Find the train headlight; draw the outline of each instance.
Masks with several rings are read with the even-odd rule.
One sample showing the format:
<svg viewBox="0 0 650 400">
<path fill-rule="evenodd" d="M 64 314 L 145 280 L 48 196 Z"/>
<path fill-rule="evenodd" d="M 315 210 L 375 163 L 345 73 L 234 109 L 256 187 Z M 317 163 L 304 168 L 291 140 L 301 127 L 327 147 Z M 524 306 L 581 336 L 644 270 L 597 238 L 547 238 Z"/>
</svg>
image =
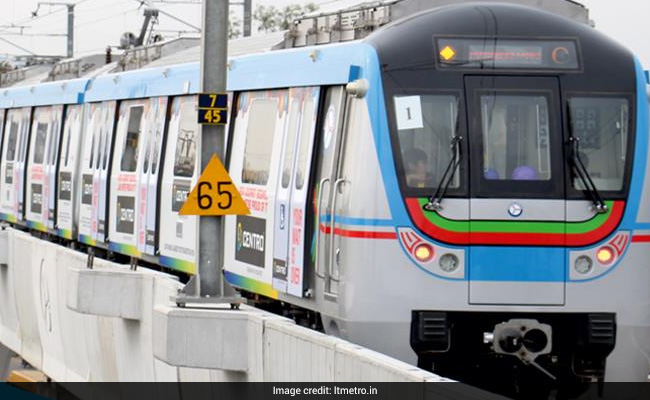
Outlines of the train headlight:
<svg viewBox="0 0 650 400">
<path fill-rule="evenodd" d="M 593 266 L 593 262 L 591 258 L 585 255 L 583 255 L 576 258 L 575 262 L 574 267 L 577 272 L 581 274 L 586 274 L 590 272 L 592 270 Z"/>
<path fill-rule="evenodd" d="M 600 248 L 597 252 L 596 256 L 598 260 L 601 264 L 606 265 L 610 264 L 614 259 L 614 254 L 613 250 L 609 247 L 605 246 Z"/>
<path fill-rule="evenodd" d="M 459 260 L 457 256 L 453 254 L 447 253 L 442 256 L 439 261 L 439 265 L 441 269 L 445 272 L 449 273 L 453 272 L 458 269 L 459 265 Z"/>
<path fill-rule="evenodd" d="M 419 262 L 428 262 L 432 260 L 434 255 L 434 250 L 432 246 L 426 243 L 422 243 L 417 246 L 414 251 L 414 255 Z"/>
</svg>

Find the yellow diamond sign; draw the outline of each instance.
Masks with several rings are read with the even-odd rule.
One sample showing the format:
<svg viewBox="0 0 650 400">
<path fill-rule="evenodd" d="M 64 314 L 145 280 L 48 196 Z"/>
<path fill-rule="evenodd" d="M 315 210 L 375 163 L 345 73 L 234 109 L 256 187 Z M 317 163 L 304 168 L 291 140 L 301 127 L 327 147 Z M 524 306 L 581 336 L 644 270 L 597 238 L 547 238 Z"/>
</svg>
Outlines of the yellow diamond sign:
<svg viewBox="0 0 650 400">
<path fill-rule="evenodd" d="M 448 61 L 454 58 L 456 54 L 456 52 L 451 46 L 447 46 L 441 50 L 440 53 L 441 57 L 446 61 Z"/>
</svg>

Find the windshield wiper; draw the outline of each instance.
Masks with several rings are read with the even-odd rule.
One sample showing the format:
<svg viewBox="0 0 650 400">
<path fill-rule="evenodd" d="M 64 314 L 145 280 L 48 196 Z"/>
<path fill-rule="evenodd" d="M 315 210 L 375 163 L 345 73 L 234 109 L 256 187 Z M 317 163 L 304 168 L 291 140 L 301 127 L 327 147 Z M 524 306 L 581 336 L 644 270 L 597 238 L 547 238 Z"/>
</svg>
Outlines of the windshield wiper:
<svg viewBox="0 0 650 400">
<path fill-rule="evenodd" d="M 580 156 L 579 149 L 579 138 L 571 136 L 569 140 L 571 148 L 571 159 L 573 168 L 576 174 L 580 179 L 593 204 L 594 211 L 599 214 L 606 213 L 608 209 L 591 177 Z"/>
<path fill-rule="evenodd" d="M 451 143 L 452 157 L 440 181 L 437 186 L 436 192 L 430 197 L 428 203 L 423 206 L 423 209 L 427 211 L 438 211 L 442 210 L 441 202 L 450 185 L 456 170 L 461 161 L 461 156 L 459 148 L 460 143 L 462 140 L 462 136 L 454 136 Z"/>
</svg>

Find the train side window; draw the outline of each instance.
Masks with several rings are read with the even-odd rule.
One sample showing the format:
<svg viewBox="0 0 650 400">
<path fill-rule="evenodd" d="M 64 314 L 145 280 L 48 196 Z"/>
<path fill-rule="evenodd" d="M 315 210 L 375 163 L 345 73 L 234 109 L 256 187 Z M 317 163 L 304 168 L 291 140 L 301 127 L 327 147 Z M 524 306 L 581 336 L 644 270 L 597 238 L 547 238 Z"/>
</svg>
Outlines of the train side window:
<svg viewBox="0 0 650 400">
<path fill-rule="evenodd" d="M 129 111 L 129 117 L 126 136 L 124 142 L 121 161 L 120 165 L 123 172 L 135 172 L 137 165 L 139 135 L 140 137 L 141 122 L 143 115 L 143 106 L 132 106 Z"/>
<path fill-rule="evenodd" d="M 103 117 L 102 123 L 105 127 L 106 133 L 106 139 L 104 145 L 104 150 L 102 160 L 102 170 L 106 171 L 108 167 L 108 163 L 110 155 L 110 149 L 111 139 L 113 134 L 114 118 L 114 113 L 112 113 L 113 109 L 110 102 L 103 105 L 102 119 Z"/>
<path fill-rule="evenodd" d="M 299 111 L 300 113 L 300 102 L 297 100 L 292 100 L 289 110 L 288 135 L 285 148 L 284 157 L 284 163 L 282 173 L 282 178 L 281 182 L 282 188 L 288 188 L 290 181 L 294 158 L 295 145 L 297 134 Z"/>
<path fill-rule="evenodd" d="M 89 165 L 88 168 L 92 171 L 95 158 L 95 153 L 97 150 L 97 141 L 100 122 L 101 105 L 95 105 L 90 118 L 90 130 L 92 138 L 90 153 Z"/>
<path fill-rule="evenodd" d="M 262 185 L 266 185 L 268 181 L 276 123 L 278 119 L 278 99 L 254 99 L 250 106 L 243 163 L 242 176 L 242 182 L 251 184 Z"/>
<path fill-rule="evenodd" d="M 628 99 L 611 97 L 574 97 L 569 100 L 569 117 L 572 136 L 579 139 L 579 154 L 581 159 L 598 190 L 609 191 L 619 191 L 623 189 L 624 178 L 628 148 L 629 121 L 630 115 Z M 576 176 L 572 176 L 572 187 L 579 190 L 585 190 L 582 180 Z"/>
<path fill-rule="evenodd" d="M 62 113 L 62 109 L 56 107 L 52 107 L 52 118 L 50 126 L 51 130 L 50 135 L 50 139 L 48 151 L 47 164 L 53 166 L 55 165 L 56 161 L 56 154 L 58 147 L 58 141 L 60 130 Z"/>
<path fill-rule="evenodd" d="M 151 141 L 153 130 L 156 128 L 151 125 L 155 124 L 155 117 L 151 103 L 155 100 L 151 99 L 149 102 L 149 107 L 146 114 L 145 121 L 146 130 L 145 135 L 143 139 L 145 147 L 145 152 L 143 164 L 143 173 L 148 175 L 150 160 L 151 158 L 152 140 Z"/>
<path fill-rule="evenodd" d="M 14 161 L 15 157 L 17 141 L 19 126 L 18 122 L 14 121 L 11 121 L 9 132 L 8 140 L 7 144 L 6 161 Z"/>
<path fill-rule="evenodd" d="M 92 170 L 95 151 L 96 146 L 95 145 L 96 140 L 96 136 L 97 136 L 95 132 L 92 136 L 91 152 L 90 157 L 89 166 L 88 168 Z"/>
<path fill-rule="evenodd" d="M 310 133 L 313 128 L 312 124 L 314 111 L 314 101 L 312 97 L 306 99 L 303 106 L 301 126 L 299 151 L 297 155 L 296 180 L 295 187 L 299 190 L 303 188 L 305 181 L 305 173 L 309 164 L 308 153 L 309 155 Z"/>
<path fill-rule="evenodd" d="M 18 161 L 23 162 L 26 160 L 28 143 L 27 143 L 29 136 L 29 132 L 31 112 L 29 109 L 23 109 L 22 127 L 21 132 L 19 144 Z"/>
<path fill-rule="evenodd" d="M 64 145 L 63 150 L 63 164 L 66 168 L 69 165 L 71 140 L 73 126 L 75 125 L 78 117 L 77 107 L 71 106 L 67 113 L 66 120 L 64 124 L 63 137 L 63 141 Z"/>
<path fill-rule="evenodd" d="M 47 134 L 49 128 L 49 124 L 41 122 L 37 122 L 36 134 L 33 161 L 36 164 L 43 164 L 44 159 Z"/>
<path fill-rule="evenodd" d="M 174 169 L 174 176 L 191 178 L 195 168 L 197 148 L 197 113 L 194 101 L 186 101 L 181 104 L 180 109 L 180 119 L 179 130 L 177 138 L 175 158 Z"/>
<path fill-rule="evenodd" d="M 158 116 L 156 116 L 156 120 L 154 128 L 154 132 L 155 138 L 154 138 L 152 150 L 153 154 L 151 164 L 151 173 L 156 175 L 159 159 L 160 153 L 159 149 L 164 127 L 164 120 L 162 121 L 159 120 Z"/>
<path fill-rule="evenodd" d="M 106 129 L 104 125 L 100 123 L 97 146 L 97 153 L 95 161 L 95 170 L 99 170 L 101 166 L 101 162 L 104 152 L 104 145 L 106 141 Z"/>
</svg>

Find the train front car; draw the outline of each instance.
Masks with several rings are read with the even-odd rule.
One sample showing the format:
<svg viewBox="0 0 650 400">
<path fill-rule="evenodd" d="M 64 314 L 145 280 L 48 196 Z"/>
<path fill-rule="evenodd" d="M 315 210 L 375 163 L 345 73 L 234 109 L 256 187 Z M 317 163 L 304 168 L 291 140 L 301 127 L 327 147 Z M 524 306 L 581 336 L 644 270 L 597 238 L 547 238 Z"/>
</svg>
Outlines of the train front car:
<svg viewBox="0 0 650 400">
<path fill-rule="evenodd" d="M 355 283 L 354 290 L 365 298 L 372 293 L 383 300 L 367 307 L 360 319 L 369 320 L 375 308 L 388 320 L 391 314 L 410 319 L 410 343 L 421 365 L 443 375 L 490 388 L 505 382 L 572 383 L 594 379 L 643 381 L 647 378 L 650 335 L 648 314 L 650 270 L 647 264 L 650 221 L 647 161 L 648 117 L 645 75 L 632 54 L 594 29 L 553 14 L 521 6 L 483 3 L 444 7 L 402 20 L 375 33 L 367 40 L 378 52 L 397 179 L 402 196 L 387 190 L 402 255 L 397 259 L 374 254 L 384 277 L 365 284 Z M 380 335 L 373 324 L 347 324 L 347 335 L 397 355 L 403 354 L 389 325 Z M 401 338 L 407 333 L 406 323 L 392 325 Z M 396 211 L 404 206 L 410 218 L 400 221 Z M 393 282 L 388 293 L 375 286 L 380 282 Z M 392 180 L 384 168 L 384 181 Z"/>
</svg>

